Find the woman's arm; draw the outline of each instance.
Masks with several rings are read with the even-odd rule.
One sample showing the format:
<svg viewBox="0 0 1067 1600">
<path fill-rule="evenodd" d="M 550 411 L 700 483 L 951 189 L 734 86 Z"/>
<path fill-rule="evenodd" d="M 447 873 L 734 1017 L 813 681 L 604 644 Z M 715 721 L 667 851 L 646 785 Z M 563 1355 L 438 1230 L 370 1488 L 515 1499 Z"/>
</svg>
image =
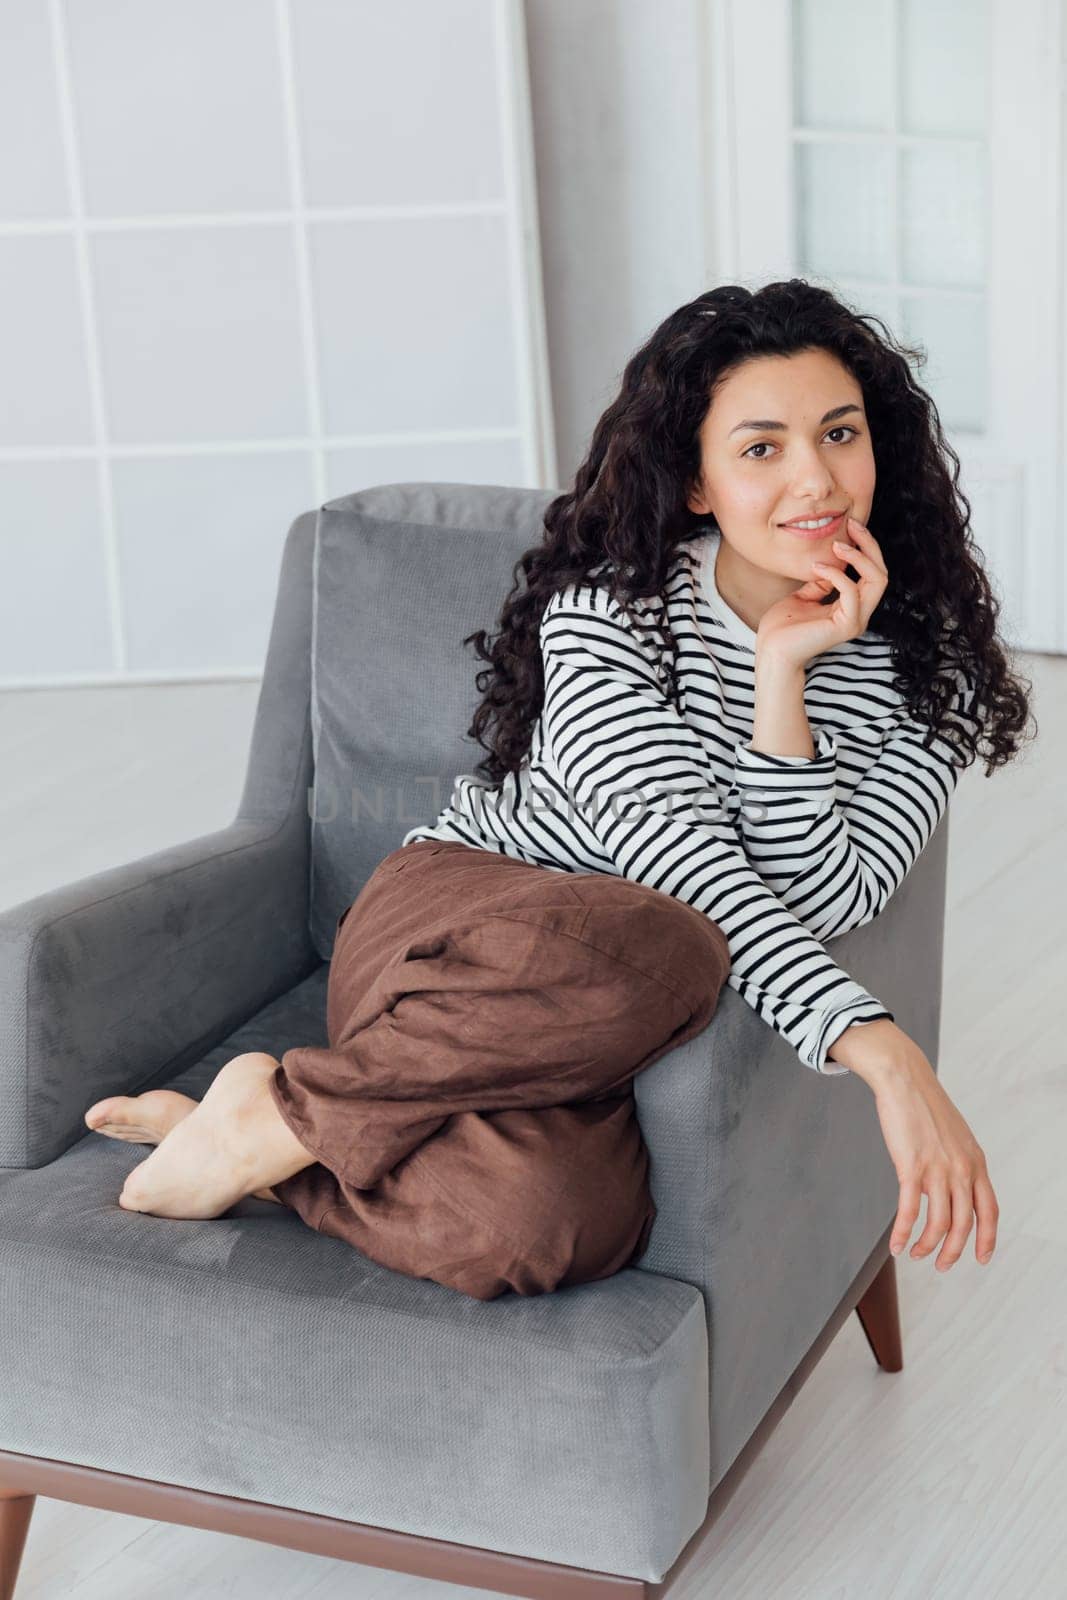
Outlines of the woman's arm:
<svg viewBox="0 0 1067 1600">
<path fill-rule="evenodd" d="M 756 715 L 751 745 L 737 744 L 731 789 L 738 797 L 739 832 L 746 855 L 765 882 L 819 939 L 829 939 L 873 920 L 904 881 L 944 814 L 959 777 L 946 741 L 938 736 L 927 750 L 922 743 L 925 726 L 908 717 L 899 723 L 844 805 L 836 802 L 838 747 L 833 735 L 822 729 L 815 751 L 805 710 L 803 669 L 756 657 Z M 971 722 L 969 686 L 959 674 L 951 715 Z"/>
<path fill-rule="evenodd" d="M 545 679 L 541 750 L 620 873 L 691 903 L 714 920 L 727 938 L 732 963 L 727 983 L 792 1045 L 805 1063 L 822 1074 L 849 1070 L 827 1058 L 832 1044 L 855 1023 L 893 1016 L 891 1012 L 833 962 L 816 937 L 777 898 L 747 860 L 721 802 L 713 772 L 698 736 L 665 698 L 630 626 L 604 591 L 584 582 L 553 595 L 544 613 L 540 636 Z"/>
</svg>

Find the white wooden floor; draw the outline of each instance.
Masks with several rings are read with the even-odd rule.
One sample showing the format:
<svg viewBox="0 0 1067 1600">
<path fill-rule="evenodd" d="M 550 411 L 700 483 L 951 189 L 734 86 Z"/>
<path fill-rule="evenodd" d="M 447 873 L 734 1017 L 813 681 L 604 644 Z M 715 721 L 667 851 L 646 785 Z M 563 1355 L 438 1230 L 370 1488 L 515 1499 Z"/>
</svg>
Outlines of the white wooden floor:
<svg viewBox="0 0 1067 1600">
<path fill-rule="evenodd" d="M 979 764 L 963 777 L 952 811 L 940 1076 L 986 1150 L 1001 1209 L 998 1249 L 985 1269 L 973 1259 L 973 1231 L 964 1258 L 946 1275 L 903 1255 L 898 1262 L 906 1365 L 896 1376 L 876 1368 L 856 1317 L 849 1320 L 769 1441 L 726 1511 L 714 1557 L 678 1600 L 853 1600 L 1062 1600 L 1067 1593 L 1067 1159 L 1067 1043 L 1065 1029 L 1067 874 L 1067 659 L 1026 654 L 1018 664 L 1033 681 L 1039 737 L 1020 760 L 986 781 Z M 0 906 L 230 822 L 238 806 L 258 684 L 0 692 Z M 39 1499 L 28 1538 L 16 1600 L 261 1600 L 330 1600 L 344 1596 L 462 1600 L 459 1588 L 223 1536 Z"/>
</svg>

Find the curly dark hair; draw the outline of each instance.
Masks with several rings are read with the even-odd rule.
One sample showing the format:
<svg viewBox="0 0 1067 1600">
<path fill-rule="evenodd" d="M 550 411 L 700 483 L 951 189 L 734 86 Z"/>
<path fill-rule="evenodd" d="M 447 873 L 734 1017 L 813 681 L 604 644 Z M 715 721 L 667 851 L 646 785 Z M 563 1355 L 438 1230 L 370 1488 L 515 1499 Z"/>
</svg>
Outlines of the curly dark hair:
<svg viewBox="0 0 1067 1600">
<path fill-rule="evenodd" d="M 970 504 L 958 486 L 960 460 L 944 437 L 935 403 L 915 381 L 908 363 L 925 364 L 924 349 L 896 342 L 881 318 L 853 310 L 825 289 L 797 278 L 760 287 L 718 286 L 672 312 L 628 361 L 618 395 L 601 415 L 571 489 L 551 501 L 544 514 L 544 539 L 517 559 L 494 642 L 483 628 L 464 638 L 488 664 L 475 677 L 482 699 L 468 731 L 489 754 L 475 769 L 495 785 L 522 763 L 543 704 L 544 687 L 539 638 L 540 619 L 552 594 L 608 563 L 606 583 L 612 599 L 638 630 L 653 626 L 662 637 L 661 679 L 668 697 L 677 705 L 676 642 L 661 601 L 678 550 L 705 530 L 709 519 L 690 510 L 686 502 L 702 477 L 699 430 L 716 391 L 729 374 L 750 358 L 822 349 L 837 358 L 861 385 L 876 465 L 876 489 L 868 524 L 884 553 L 892 579 L 867 626 L 891 643 L 896 687 L 911 714 L 929 727 L 924 744 L 940 733 L 964 768 L 981 755 L 988 776 L 1015 756 L 1030 713 L 1031 681 L 1018 679 L 1009 651 L 996 633 L 1000 608 L 969 530 Z M 958 686 L 953 671 L 962 672 L 973 695 L 966 723 L 947 714 Z M 634 601 L 660 596 L 650 625 L 632 613 Z"/>
</svg>

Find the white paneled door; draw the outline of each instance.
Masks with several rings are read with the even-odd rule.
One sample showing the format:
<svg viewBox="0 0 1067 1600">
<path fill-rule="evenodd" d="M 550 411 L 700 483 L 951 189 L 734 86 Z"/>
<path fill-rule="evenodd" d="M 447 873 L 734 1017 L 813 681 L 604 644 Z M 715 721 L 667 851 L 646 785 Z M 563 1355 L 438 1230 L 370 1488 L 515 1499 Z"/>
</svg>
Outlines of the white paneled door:
<svg viewBox="0 0 1067 1600">
<path fill-rule="evenodd" d="M 972 507 L 972 528 L 1002 603 L 1001 631 L 1020 650 L 1061 652 L 1067 649 L 1067 573 L 1062 526 L 1063 391 L 1067 349 L 1062 313 L 1063 154 L 1061 136 L 1066 38 L 1058 0 L 768 0 L 721 0 L 711 5 L 709 65 L 722 106 L 712 163 L 713 277 L 750 285 L 797 275 L 831 288 L 858 310 L 880 315 L 895 335 L 927 352 L 916 379 L 933 395 L 947 440 L 961 460 L 960 486 Z"/>
</svg>

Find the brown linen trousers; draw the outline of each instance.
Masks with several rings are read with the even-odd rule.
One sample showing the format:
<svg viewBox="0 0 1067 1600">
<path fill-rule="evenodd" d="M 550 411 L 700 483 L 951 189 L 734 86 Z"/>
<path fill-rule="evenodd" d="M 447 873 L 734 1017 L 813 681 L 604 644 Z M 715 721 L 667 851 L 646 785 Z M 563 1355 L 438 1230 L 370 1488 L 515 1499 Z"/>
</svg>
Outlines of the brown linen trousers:
<svg viewBox="0 0 1067 1600">
<path fill-rule="evenodd" d="M 715 921 L 672 895 L 616 875 L 556 871 L 460 843 L 421 839 L 384 857 L 337 925 L 327 990 L 327 1047 L 299 1046 L 285 1051 L 269 1085 L 279 1112 L 316 1161 L 272 1188 L 314 1230 L 346 1241 L 380 1264 L 487 1301 L 510 1290 L 526 1296 L 610 1276 L 645 1253 L 656 1212 L 649 1186 L 649 1158 L 636 1115 L 632 1080 L 643 1068 L 708 1026 L 730 967 L 727 940 Z"/>
</svg>

